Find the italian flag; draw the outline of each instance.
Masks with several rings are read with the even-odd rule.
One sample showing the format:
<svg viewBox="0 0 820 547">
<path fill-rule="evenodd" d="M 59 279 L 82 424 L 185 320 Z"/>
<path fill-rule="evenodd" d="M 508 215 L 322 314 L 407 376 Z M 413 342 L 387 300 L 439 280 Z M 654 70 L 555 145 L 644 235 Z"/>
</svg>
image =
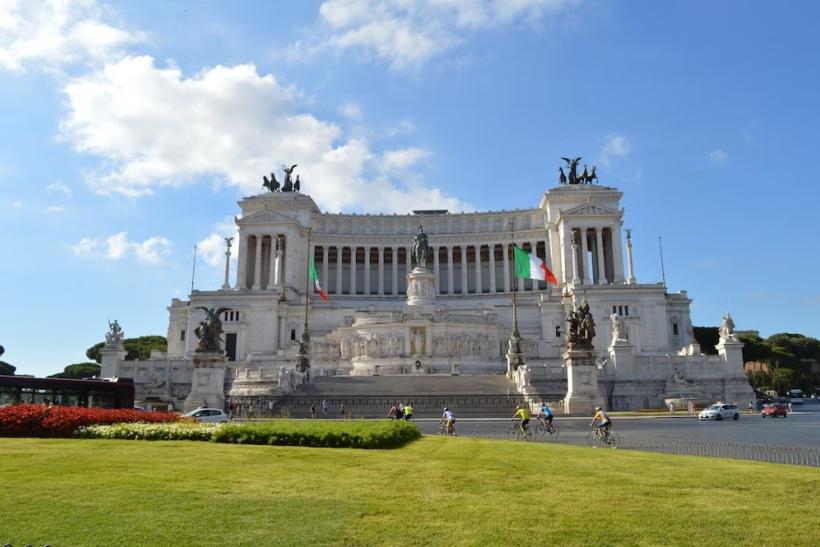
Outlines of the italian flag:
<svg viewBox="0 0 820 547">
<path fill-rule="evenodd" d="M 514 275 L 518 278 L 526 278 L 548 282 L 557 285 L 557 280 L 551 271 L 548 269 L 543 261 L 535 255 L 514 245 L 514 260 L 515 268 Z"/>
<path fill-rule="evenodd" d="M 315 287 L 321 299 L 325 301 L 329 301 L 327 294 L 323 291 L 320 285 L 317 273 L 315 267 L 314 259 L 313 257 L 310 258 L 309 275 L 310 279 L 314 280 Z"/>
</svg>

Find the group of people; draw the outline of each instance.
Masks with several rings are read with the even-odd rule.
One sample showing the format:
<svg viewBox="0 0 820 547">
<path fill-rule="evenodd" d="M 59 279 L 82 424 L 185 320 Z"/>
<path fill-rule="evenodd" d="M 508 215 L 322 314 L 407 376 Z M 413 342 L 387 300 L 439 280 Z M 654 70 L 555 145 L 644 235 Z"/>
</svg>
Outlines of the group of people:
<svg viewBox="0 0 820 547">
<path fill-rule="evenodd" d="M 595 413 L 589 427 L 597 428 L 600 433 L 604 438 L 608 437 L 612 424 L 611 419 L 605 410 L 599 406 L 595 406 Z M 526 434 L 530 421 L 530 411 L 527 405 L 520 404 L 516 406 L 516 411 L 512 418 L 513 421 L 519 421 L 518 425 L 522 433 Z M 548 428 L 552 425 L 554 418 L 554 414 L 552 410 L 546 402 L 542 402 L 540 411 L 537 415 L 537 419 L 542 423 L 544 427 Z"/>
<path fill-rule="evenodd" d="M 389 419 L 411 421 L 413 416 L 413 406 L 411 402 L 405 403 L 407 404 L 399 403 L 393 405 L 388 412 L 387 417 Z"/>
</svg>

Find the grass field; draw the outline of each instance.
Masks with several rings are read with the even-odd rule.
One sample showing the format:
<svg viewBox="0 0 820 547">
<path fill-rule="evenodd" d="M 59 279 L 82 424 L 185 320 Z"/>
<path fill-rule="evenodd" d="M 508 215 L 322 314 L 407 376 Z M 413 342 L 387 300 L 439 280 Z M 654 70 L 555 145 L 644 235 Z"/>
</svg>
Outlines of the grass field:
<svg viewBox="0 0 820 547">
<path fill-rule="evenodd" d="M 820 469 L 601 449 L 459 438 L 426 437 L 397 450 L 329 449 L 236 445 L 196 442 L 36 439 L 0 439 L 0 544 L 25 545 L 172 545 L 187 546 L 255 544 L 434 545 L 706 545 L 817 544 L 820 539 Z"/>
</svg>

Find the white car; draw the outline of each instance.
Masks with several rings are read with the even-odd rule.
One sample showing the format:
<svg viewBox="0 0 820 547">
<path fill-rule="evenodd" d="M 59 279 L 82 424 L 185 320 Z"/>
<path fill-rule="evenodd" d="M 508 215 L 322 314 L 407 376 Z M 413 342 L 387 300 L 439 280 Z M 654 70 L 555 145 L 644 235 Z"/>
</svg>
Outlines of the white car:
<svg viewBox="0 0 820 547">
<path fill-rule="evenodd" d="M 208 408 L 198 408 L 185 414 L 185 416 L 194 418 L 197 422 L 220 423 L 226 423 L 229 421 L 229 417 L 222 409 Z"/>
<path fill-rule="evenodd" d="M 700 420 L 715 420 L 720 421 L 726 419 L 738 420 L 741 415 L 737 406 L 733 404 L 718 403 L 710 406 L 700 412 L 698 416 Z"/>
</svg>

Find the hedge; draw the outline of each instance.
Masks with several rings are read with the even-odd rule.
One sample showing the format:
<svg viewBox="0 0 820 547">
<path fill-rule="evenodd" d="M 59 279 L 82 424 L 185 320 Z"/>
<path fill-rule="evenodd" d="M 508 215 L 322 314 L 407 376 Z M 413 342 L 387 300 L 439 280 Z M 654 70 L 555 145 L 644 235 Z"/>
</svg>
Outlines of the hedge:
<svg viewBox="0 0 820 547">
<path fill-rule="evenodd" d="M 120 423 L 108 425 L 94 425 L 81 428 L 75 432 L 75 436 L 82 438 L 141 440 L 176 440 L 211 441 L 214 432 L 221 424 L 187 422 L 165 423 Z"/>
<path fill-rule="evenodd" d="M 176 414 L 163 412 L 145 412 L 132 409 L 115 409 L 36 405 L 32 404 L 20 404 L 0 408 L 0 437 L 71 437 L 75 431 L 82 427 L 99 424 L 110 424 L 124 422 L 172 422 L 181 418 Z"/>
<path fill-rule="evenodd" d="M 344 421 L 338 422 L 299 420 L 274 420 L 274 421 L 240 424 L 225 424 L 214 432 L 212 441 L 223 443 L 256 444 L 319 447 L 340 447 L 374 449 L 399 447 L 422 436 L 415 424 L 401 421 Z"/>
</svg>

